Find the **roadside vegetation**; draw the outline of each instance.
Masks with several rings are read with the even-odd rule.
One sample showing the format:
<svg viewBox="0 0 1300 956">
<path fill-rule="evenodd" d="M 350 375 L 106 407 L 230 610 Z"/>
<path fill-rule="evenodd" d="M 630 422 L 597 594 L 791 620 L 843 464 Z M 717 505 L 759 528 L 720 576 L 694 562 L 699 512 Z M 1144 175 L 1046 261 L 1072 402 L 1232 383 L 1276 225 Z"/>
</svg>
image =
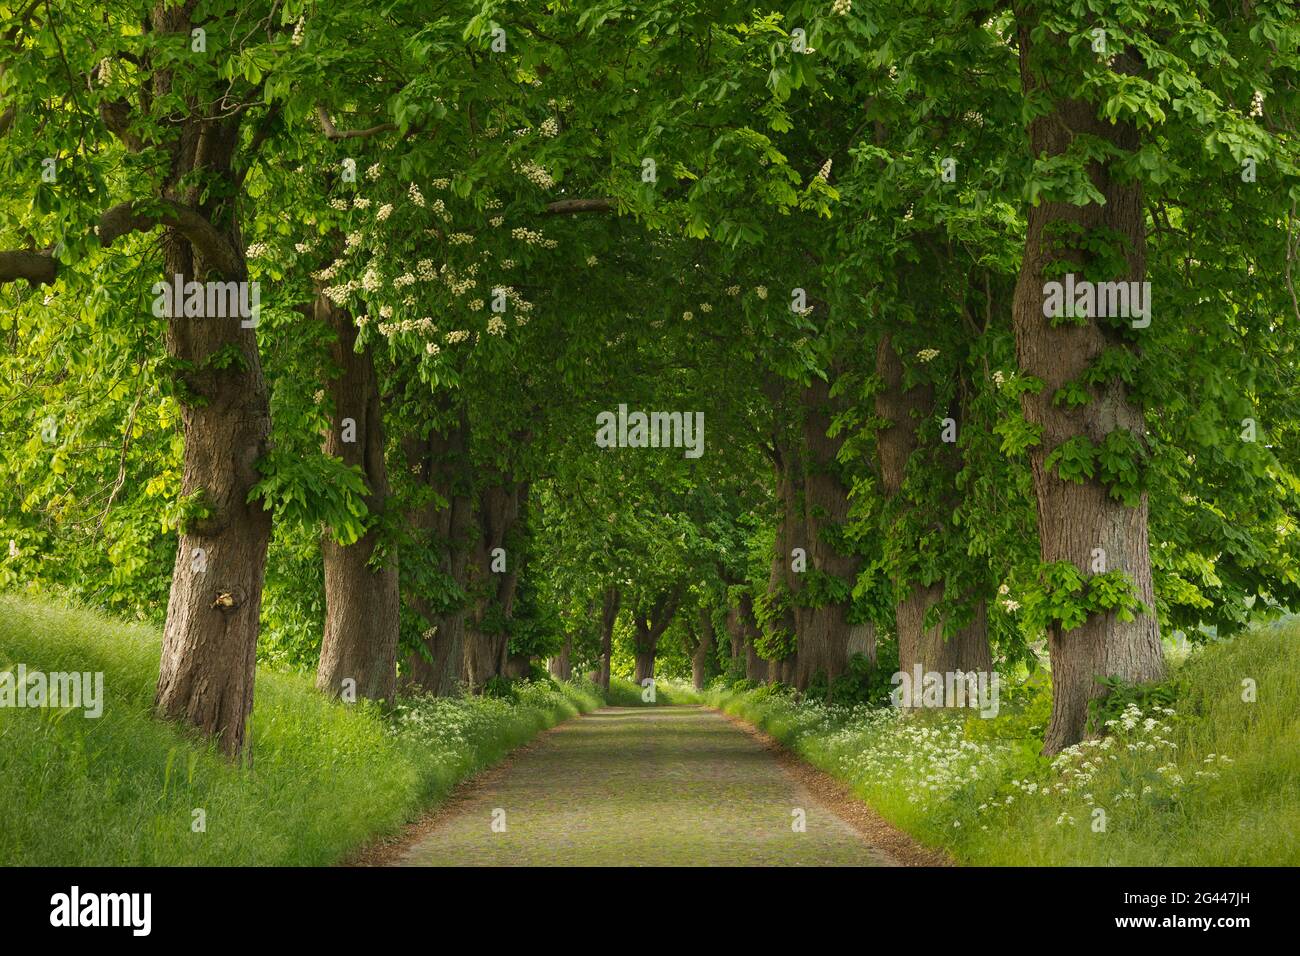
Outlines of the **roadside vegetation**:
<svg viewBox="0 0 1300 956">
<path fill-rule="evenodd" d="M 260 668 L 251 728 L 252 765 L 231 765 L 212 744 L 176 725 L 151 716 L 160 637 L 156 628 L 125 623 L 100 613 L 0 594 L 0 673 L 23 663 L 29 672 L 100 671 L 105 675 L 103 716 L 93 720 L 73 709 L 0 707 L 0 862 L 9 865 L 320 865 L 334 863 L 368 840 L 392 831 L 441 799 L 459 782 L 554 724 L 602 705 L 598 689 L 585 682 L 515 682 L 510 696 L 400 697 L 388 711 L 364 700 L 351 706 L 317 694 L 310 675 Z"/>
<path fill-rule="evenodd" d="M 767 731 L 817 767 L 842 780 L 885 818 L 927 844 L 948 850 L 960 863 L 989 865 L 1300 865 L 1300 662 L 1300 624 L 1293 623 L 1202 646 L 1171 662 L 1170 677 L 1160 684 L 1117 689 L 1092 716 L 1101 732 L 1049 759 L 1039 754 L 1051 710 L 1050 685 L 1043 673 L 1002 690 L 998 716 L 985 720 L 972 711 L 901 711 L 862 690 L 869 702 L 828 703 L 778 686 L 716 680 L 707 694 L 708 702 Z"/>
</svg>

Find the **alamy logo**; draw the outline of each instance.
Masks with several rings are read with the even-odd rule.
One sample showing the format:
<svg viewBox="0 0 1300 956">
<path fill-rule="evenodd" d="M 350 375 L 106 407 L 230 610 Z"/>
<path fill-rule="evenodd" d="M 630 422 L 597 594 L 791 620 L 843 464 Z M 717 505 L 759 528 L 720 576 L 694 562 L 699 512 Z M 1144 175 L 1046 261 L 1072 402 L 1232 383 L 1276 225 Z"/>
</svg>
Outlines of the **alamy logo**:
<svg viewBox="0 0 1300 956">
<path fill-rule="evenodd" d="M 103 711 L 104 674 L 100 672 L 93 673 L 28 671 L 25 664 L 19 663 L 15 671 L 7 670 L 0 672 L 0 707 L 33 708 L 83 708 L 85 718 L 99 718 Z"/>
<path fill-rule="evenodd" d="M 78 886 L 73 885 L 69 893 L 58 893 L 51 897 L 52 910 L 49 923 L 55 927 L 130 927 L 136 937 L 148 936 L 151 931 L 151 893 L 81 893 Z"/>
<path fill-rule="evenodd" d="M 152 286 L 151 292 L 155 297 L 151 310 L 156 317 L 215 318 L 240 318 L 242 328 L 255 328 L 260 320 L 260 285 L 257 281 L 227 282 L 200 282 L 193 280 L 185 282 L 183 276 L 176 274 L 171 282 L 159 281 Z"/>
<path fill-rule="evenodd" d="M 912 674 L 900 671 L 891 676 L 891 684 L 896 686 L 889 696 L 894 707 L 928 708 L 959 707 L 977 708 L 982 718 L 996 717 L 999 709 L 1000 678 L 997 672 L 923 672 L 921 663 L 916 663 Z"/>
<path fill-rule="evenodd" d="M 1105 282 L 1077 281 L 1073 273 L 1064 276 L 1064 282 L 1050 281 L 1043 285 L 1043 316 L 1050 319 L 1067 318 L 1106 318 L 1110 317 L 1132 319 L 1132 328 L 1147 328 L 1151 320 L 1151 295 L 1150 282 Z"/>
<path fill-rule="evenodd" d="M 626 404 L 619 404 L 617 413 L 603 410 L 595 417 L 598 427 L 595 437 L 596 445 L 601 448 L 624 447 L 664 447 L 685 448 L 684 458 L 701 458 L 704 445 L 704 412 L 652 412 L 648 414 L 640 411 L 628 413 Z"/>
</svg>

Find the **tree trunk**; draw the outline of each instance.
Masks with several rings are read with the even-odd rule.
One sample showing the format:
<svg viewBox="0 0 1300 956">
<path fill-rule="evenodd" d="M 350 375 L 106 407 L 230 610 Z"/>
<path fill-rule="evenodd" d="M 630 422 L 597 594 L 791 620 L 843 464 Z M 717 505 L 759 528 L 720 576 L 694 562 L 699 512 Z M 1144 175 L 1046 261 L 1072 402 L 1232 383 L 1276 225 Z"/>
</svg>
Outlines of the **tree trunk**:
<svg viewBox="0 0 1300 956">
<path fill-rule="evenodd" d="M 635 642 L 635 681 L 639 687 L 646 678 L 653 678 L 658 642 L 675 615 L 682 590 L 676 586 L 659 594 L 648 612 L 638 612 L 634 614 Z"/>
<path fill-rule="evenodd" d="M 472 546 L 470 535 L 473 521 L 472 472 L 468 454 L 469 424 L 462 408 L 456 423 L 432 432 L 428 439 L 410 438 L 403 442 L 408 465 L 418 463 L 421 480 L 431 488 L 437 498 L 412 513 L 408 520 L 427 550 L 437 555 L 437 569 L 463 589 L 467 586 L 468 567 Z M 437 609 L 417 586 L 405 599 L 427 624 L 421 639 L 424 653 L 410 652 L 405 659 L 406 681 L 436 696 L 453 696 L 465 679 L 464 640 L 468 610 L 463 602 L 449 608 Z M 437 508 L 436 500 L 446 501 L 446 507 Z"/>
<path fill-rule="evenodd" d="M 654 678 L 656 649 L 652 647 L 646 650 L 638 648 L 635 654 L 635 672 L 634 681 L 638 687 L 643 686 L 643 681 Z"/>
<path fill-rule="evenodd" d="M 479 534 L 470 571 L 471 588 L 480 594 L 466 634 L 465 656 L 468 681 L 472 690 L 479 691 L 494 677 L 504 675 L 508 652 L 509 635 L 506 626 L 511 614 L 518 578 L 521 555 L 505 546 L 519 518 L 525 489 L 521 484 L 502 480 L 483 489 L 478 510 Z M 498 548 L 505 550 L 505 571 L 491 570 L 501 555 L 495 553 Z"/>
<path fill-rule="evenodd" d="M 1126 429 L 1140 442 L 1145 442 L 1145 417 L 1117 378 L 1090 390 L 1091 401 L 1084 406 L 1057 405 L 1051 400 L 1061 386 L 1079 379 L 1106 348 L 1126 345 L 1125 329 L 1098 318 L 1054 321 L 1044 316 L 1045 283 L 1072 272 L 1080 279 L 1097 272 L 1097 256 L 1087 249 L 1087 240 L 1121 241 L 1124 264 L 1120 275 L 1094 276 L 1100 280 L 1141 281 L 1145 278 L 1144 212 L 1140 184 L 1121 180 L 1108 165 L 1094 163 L 1088 175 L 1106 201 L 1082 206 L 1046 201 L 1029 208 L 1025 249 L 1014 297 L 1013 318 L 1019 368 L 1046 383 L 1040 391 L 1021 395 L 1025 420 L 1042 428 L 1040 444 L 1030 450 L 1042 562 L 1070 561 L 1088 576 L 1098 548 L 1109 570 L 1123 570 L 1151 613 L 1138 613 L 1130 623 L 1119 620 L 1115 612 L 1097 614 L 1067 633 L 1056 622 L 1047 629 L 1053 687 L 1053 711 L 1042 751 L 1049 756 L 1083 739 L 1089 700 L 1106 692 L 1094 678 L 1111 675 L 1133 683 L 1161 679 L 1164 670 L 1148 549 L 1148 500 L 1144 491 L 1133 509 L 1113 497 L 1098 480 L 1064 481 L 1044 464 L 1050 452 L 1080 434 L 1097 446 L 1111 430 Z M 1061 54 L 1065 40 L 1048 34 L 1041 46 L 1031 36 L 1038 23 L 1035 11 L 1026 10 L 1019 24 L 1022 87 L 1026 95 L 1046 95 L 1054 108 L 1032 122 L 1027 133 L 1034 157 L 1056 157 L 1068 150 L 1075 136 L 1088 135 L 1118 148 L 1126 157 L 1140 146 L 1140 137 L 1132 124 L 1099 121 L 1097 106 L 1068 98 L 1047 86 L 1042 77 L 1068 58 Z M 1142 67 L 1127 51 L 1117 55 L 1116 71 L 1134 72 Z"/>
<path fill-rule="evenodd" d="M 759 634 L 759 628 L 753 612 L 753 598 L 746 592 L 741 594 L 737 604 L 729 610 L 727 618 L 727 627 L 731 640 L 734 658 L 744 655 L 744 670 L 746 679 L 756 682 L 764 681 L 767 672 L 766 663 L 757 652 L 755 641 Z"/>
<path fill-rule="evenodd" d="M 920 664 L 924 673 L 932 671 L 941 673 L 974 671 L 992 673 L 992 660 L 987 638 L 987 621 L 984 601 L 976 602 L 971 622 L 967 626 L 960 628 L 945 640 L 943 620 L 928 629 L 924 627 L 924 617 L 928 609 L 938 603 L 943 597 L 943 584 L 913 587 L 897 607 L 898 630 L 909 635 L 909 654 L 905 662 L 900 657 L 900 670 L 910 674 L 916 664 Z"/>
<path fill-rule="evenodd" d="M 598 682 L 603 692 L 607 694 L 609 690 L 611 671 L 612 639 L 621 601 L 621 595 L 618 587 L 610 586 L 605 591 L 603 600 L 600 639 L 600 664 Z"/>
<path fill-rule="evenodd" d="M 833 411 L 828 383 L 815 376 L 802 395 L 802 425 L 805 451 L 803 520 L 809 568 L 845 582 L 851 588 L 856 582 L 860 562 L 852 553 L 842 554 L 827 541 L 828 533 L 843 526 L 849 511 L 848 488 L 841 479 L 836 457 L 844 439 L 828 437 Z M 847 620 L 849 602 L 834 602 L 806 609 L 798 636 L 798 663 L 794 678 L 795 687 L 803 691 L 819 676 L 825 677 L 828 685 L 844 671 L 849 657 L 848 646 L 851 628 Z"/>
<path fill-rule="evenodd" d="M 526 678 L 531 674 L 532 664 L 531 656 L 527 655 L 508 654 L 502 669 L 502 675 L 511 680 L 517 680 Z"/>
<path fill-rule="evenodd" d="M 184 443 L 181 495 L 205 513 L 187 518 L 180 531 L 164 630 L 155 708 L 159 717 L 183 720 L 217 741 L 220 751 L 231 757 L 243 754 L 253 702 L 256 643 L 271 517 L 259 501 L 249 502 L 249 494 L 261 477 L 256 466 L 267 450 L 270 424 L 268 392 L 262 373 L 254 328 L 244 327 L 240 317 L 184 317 L 182 308 L 167 318 L 166 343 L 169 358 L 177 363 L 188 396 L 180 401 Z M 238 263 L 238 275 L 224 274 L 173 227 L 162 230 L 164 279 L 248 281 L 232 195 L 232 156 L 240 134 L 237 117 L 220 121 L 187 121 L 180 129 L 165 197 L 198 210 L 225 237 Z M 158 5 L 151 16 L 156 34 L 188 32 L 189 10 Z M 171 75 L 163 70 L 154 75 L 155 95 L 170 95 Z"/>
<path fill-rule="evenodd" d="M 928 628 L 923 624 L 927 612 L 944 597 L 944 583 L 923 584 L 896 580 L 897 599 L 896 616 L 900 671 L 911 674 L 918 663 L 924 671 L 991 671 L 991 656 L 988 645 L 984 602 L 975 602 L 972 621 L 945 640 L 943 620 Z M 896 507 L 906 507 L 899 498 L 909 462 L 917 449 L 917 429 L 920 418 L 933 412 L 933 391 L 925 385 L 904 389 L 904 367 L 888 335 L 882 337 L 877 353 L 877 372 L 884 384 L 876 399 L 877 413 L 890 422 L 877 436 L 882 492 L 896 502 Z M 937 452 L 931 464 L 955 476 L 961 465 L 955 446 Z M 952 500 L 944 500 L 941 507 L 951 507 Z"/>
<path fill-rule="evenodd" d="M 572 645 L 572 634 L 566 632 L 563 645 L 559 654 L 548 661 L 548 667 L 550 675 L 561 682 L 570 680 L 572 671 L 570 658 Z"/>
<path fill-rule="evenodd" d="M 888 422 L 878 433 L 877 444 L 882 492 L 887 499 L 897 500 L 906 476 L 908 462 L 917 445 L 918 420 L 930 410 L 933 401 L 930 389 L 922 385 L 904 389 L 904 368 L 889 335 L 881 336 L 877 351 L 877 373 L 883 382 L 876 398 L 876 413 Z M 921 619 L 928 604 L 918 588 L 896 581 L 897 601 L 895 618 L 901 672 L 910 673 L 919 656 L 922 630 Z"/>
<path fill-rule="evenodd" d="M 703 689 L 705 685 L 712 675 L 712 667 L 715 648 L 715 637 L 712 616 L 708 608 L 701 608 L 699 613 L 700 621 L 700 638 L 694 649 L 692 656 L 692 674 L 693 684 L 696 689 Z"/>
<path fill-rule="evenodd" d="M 849 657 L 860 654 L 866 657 L 874 667 L 877 659 L 876 646 L 876 632 L 874 624 L 868 622 L 851 626 L 847 650 Z"/>
<path fill-rule="evenodd" d="M 379 539 L 379 532 L 373 529 L 352 545 L 339 545 L 327 529 L 322 541 L 326 606 L 324 633 L 316 685 L 322 691 L 337 697 L 351 678 L 357 695 L 374 700 L 390 700 L 395 693 L 396 659 L 399 631 L 399 589 L 397 555 L 392 548 L 377 570 L 370 563 Z M 331 357 L 341 372 L 328 383 L 334 408 L 332 426 L 324 442 L 324 453 L 363 470 L 369 494 L 365 501 L 370 514 L 381 515 L 388 505 L 389 491 L 378 386 L 370 354 L 355 352 L 356 328 L 349 313 L 318 292 L 314 308 L 316 320 L 326 323 L 336 334 Z"/>
</svg>

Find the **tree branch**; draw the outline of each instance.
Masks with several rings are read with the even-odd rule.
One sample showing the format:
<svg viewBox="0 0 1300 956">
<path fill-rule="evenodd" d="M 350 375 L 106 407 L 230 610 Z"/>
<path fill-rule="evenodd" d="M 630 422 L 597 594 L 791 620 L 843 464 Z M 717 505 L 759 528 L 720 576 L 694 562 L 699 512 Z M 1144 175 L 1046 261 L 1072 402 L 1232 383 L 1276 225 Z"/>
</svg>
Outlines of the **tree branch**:
<svg viewBox="0 0 1300 956">
<path fill-rule="evenodd" d="M 609 212 L 615 208 L 615 201 L 611 198 L 592 198 L 590 199 L 569 199 L 553 202 L 544 207 L 544 213 L 548 215 L 559 215 L 576 214 L 592 212 Z"/>
<path fill-rule="evenodd" d="M 131 232 L 146 231 L 160 225 L 172 228 L 183 235 L 196 249 L 204 261 L 212 267 L 226 280 L 242 280 L 245 272 L 241 258 L 222 234 L 200 213 L 178 203 L 163 200 L 160 213 L 144 211 L 146 203 L 128 202 L 119 204 L 106 211 L 100 218 L 97 230 L 101 245 L 108 249 L 115 240 Z"/>
<path fill-rule="evenodd" d="M 96 230 L 101 245 L 107 249 L 117 240 L 130 233 L 147 231 L 161 225 L 180 232 L 195 248 L 205 262 L 226 280 L 242 280 L 245 276 L 244 262 L 223 235 L 201 213 L 175 202 L 163 201 L 161 212 L 146 212 L 147 203 L 127 202 L 113 206 L 100 216 Z M 0 251 L 0 284 L 24 279 L 34 286 L 54 283 L 60 265 L 51 248 L 43 251 L 23 250 Z"/>
<path fill-rule="evenodd" d="M 384 123 L 366 129 L 341 131 L 336 128 L 328 113 L 324 107 L 318 105 L 316 109 L 317 116 L 327 139 L 334 141 L 352 138 L 364 138 L 386 132 L 397 130 L 397 125 L 390 123 Z"/>
<path fill-rule="evenodd" d="M 57 275 L 59 264 L 50 251 L 0 251 L 0 284 L 24 279 L 34 286 L 53 283 Z"/>
</svg>

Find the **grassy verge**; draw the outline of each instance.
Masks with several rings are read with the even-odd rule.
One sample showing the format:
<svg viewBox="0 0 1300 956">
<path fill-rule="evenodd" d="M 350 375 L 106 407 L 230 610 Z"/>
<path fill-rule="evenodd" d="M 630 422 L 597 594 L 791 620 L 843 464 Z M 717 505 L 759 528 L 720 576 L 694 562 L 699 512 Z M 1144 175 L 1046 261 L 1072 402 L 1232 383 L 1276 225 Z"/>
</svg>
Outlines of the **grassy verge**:
<svg viewBox="0 0 1300 956">
<path fill-rule="evenodd" d="M 254 761 L 250 769 L 232 766 L 176 726 L 154 720 L 150 713 L 158 666 L 159 636 L 154 629 L 126 624 L 97 613 L 0 595 L 0 672 L 24 663 L 28 671 L 104 673 L 103 716 L 90 720 L 79 710 L 0 707 L 0 865 L 317 865 L 335 862 L 364 841 L 395 829 L 448 792 L 458 782 L 559 721 L 602 705 L 593 685 L 526 684 L 516 689 L 515 698 L 405 699 L 387 716 L 371 705 L 348 706 L 321 699 L 308 676 L 259 670 L 251 731 Z"/>
<path fill-rule="evenodd" d="M 1300 668 L 1300 627 L 1255 632 L 1197 650 L 1172 667 L 1177 696 L 1171 705 L 1133 702 L 1105 736 L 1049 761 L 1037 755 L 1049 702 L 1045 691 L 1031 687 L 1006 695 L 997 718 L 928 711 L 908 716 L 889 708 L 829 707 L 765 689 L 735 693 L 720 688 L 709 692 L 709 703 L 760 726 L 820 768 L 841 779 L 888 820 L 928 844 L 944 848 L 962 863 L 993 865 L 1300 865 Z M 1243 700 L 1253 685 L 1255 701 Z"/>
<path fill-rule="evenodd" d="M 643 689 L 631 681 L 611 676 L 609 692 L 605 697 L 609 706 L 637 707 L 646 706 L 666 706 L 707 703 L 706 696 L 687 682 L 668 679 L 657 678 L 655 685 L 655 699 L 653 703 L 643 700 Z"/>
</svg>

